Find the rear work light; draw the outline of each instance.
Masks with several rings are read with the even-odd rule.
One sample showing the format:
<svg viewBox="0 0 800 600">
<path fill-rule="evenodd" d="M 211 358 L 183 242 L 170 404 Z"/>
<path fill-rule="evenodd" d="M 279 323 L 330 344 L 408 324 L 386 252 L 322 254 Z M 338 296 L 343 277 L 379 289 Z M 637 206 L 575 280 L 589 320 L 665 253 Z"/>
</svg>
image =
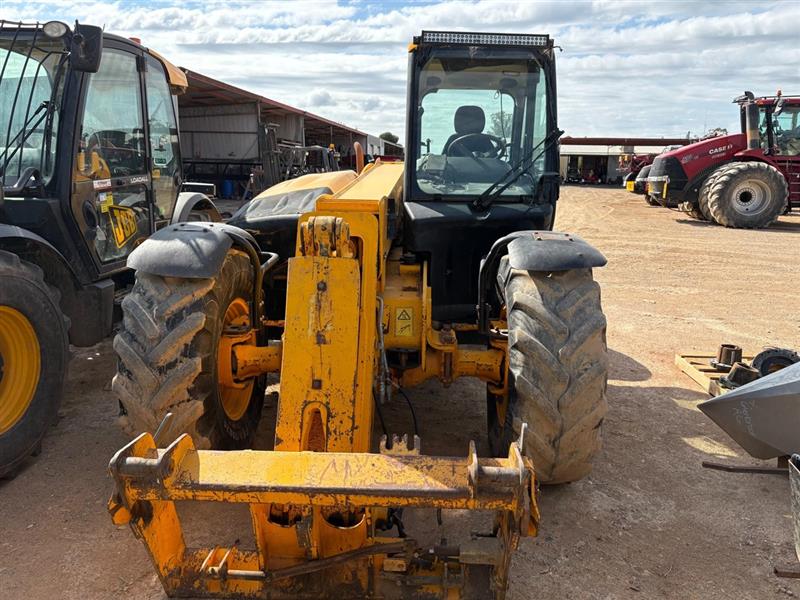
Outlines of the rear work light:
<svg viewBox="0 0 800 600">
<path fill-rule="evenodd" d="M 463 32 L 422 31 L 422 43 L 445 44 L 486 45 L 519 46 L 527 46 L 546 47 L 550 45 L 551 41 L 548 35 L 524 34 L 467 33 Z"/>
</svg>

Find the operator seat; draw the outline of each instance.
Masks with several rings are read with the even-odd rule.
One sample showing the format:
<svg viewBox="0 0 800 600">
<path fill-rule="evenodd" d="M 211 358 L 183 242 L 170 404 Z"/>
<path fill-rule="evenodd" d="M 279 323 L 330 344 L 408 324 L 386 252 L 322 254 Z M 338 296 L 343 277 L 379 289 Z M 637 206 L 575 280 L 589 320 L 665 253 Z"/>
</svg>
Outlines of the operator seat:
<svg viewBox="0 0 800 600">
<path fill-rule="evenodd" d="M 474 153 L 490 153 L 494 151 L 495 147 L 489 136 L 482 133 L 485 126 L 485 113 L 481 107 L 472 105 L 462 105 L 456 111 L 454 117 L 454 125 L 455 133 L 450 136 L 444 146 L 442 153 L 447 154 L 452 142 L 458 138 L 468 134 L 481 134 L 469 138 L 460 143 L 454 150 L 454 155 L 464 155 L 461 146 Z"/>
</svg>

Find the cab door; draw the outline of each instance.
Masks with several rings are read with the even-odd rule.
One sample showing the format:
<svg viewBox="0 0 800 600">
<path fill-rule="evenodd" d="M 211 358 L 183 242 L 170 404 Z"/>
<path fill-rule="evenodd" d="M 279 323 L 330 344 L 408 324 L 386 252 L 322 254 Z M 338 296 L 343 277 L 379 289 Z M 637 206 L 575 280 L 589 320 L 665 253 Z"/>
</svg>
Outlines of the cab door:
<svg viewBox="0 0 800 600">
<path fill-rule="evenodd" d="M 774 140 L 774 151 L 773 158 L 785 176 L 789 189 L 789 202 L 795 205 L 800 202 L 800 105 L 787 105 L 780 114 L 772 116 L 772 136 Z"/>
<path fill-rule="evenodd" d="M 147 120 L 151 184 L 153 200 L 153 217 L 156 230 L 167 223 L 171 217 L 182 181 L 182 168 L 175 97 L 172 95 L 164 65 L 148 53 L 145 57 L 145 95 L 147 110 Z"/>
<path fill-rule="evenodd" d="M 152 188 L 143 87 L 144 56 L 132 47 L 106 42 L 99 71 L 85 75 L 83 101 L 76 127 L 77 146 L 73 166 L 72 206 L 74 215 L 93 254 L 100 274 L 122 268 L 129 253 L 153 231 Z"/>
</svg>

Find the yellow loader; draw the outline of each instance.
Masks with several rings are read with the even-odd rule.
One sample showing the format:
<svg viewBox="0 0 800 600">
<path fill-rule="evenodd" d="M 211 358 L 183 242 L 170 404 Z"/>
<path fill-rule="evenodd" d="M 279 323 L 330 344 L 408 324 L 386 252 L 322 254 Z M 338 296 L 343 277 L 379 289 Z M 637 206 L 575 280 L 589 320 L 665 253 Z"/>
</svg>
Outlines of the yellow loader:
<svg viewBox="0 0 800 600">
<path fill-rule="evenodd" d="M 120 365 L 112 385 L 124 408 L 123 425 L 138 436 L 114 456 L 109 467 L 116 486 L 109 507 L 115 524 L 128 524 L 146 546 L 168 596 L 287 598 L 504 598 L 512 554 L 521 537 L 537 534 L 536 484 L 567 482 L 586 476 L 600 444 L 600 428 L 605 411 L 606 362 L 605 321 L 592 269 L 606 263 L 600 252 L 575 235 L 552 232 L 559 189 L 554 50 L 549 36 L 425 31 L 410 44 L 405 163 L 379 161 L 365 166 L 358 147 L 357 171 L 308 175 L 266 190 L 226 222 L 181 223 L 162 228 L 132 253 L 128 265 L 137 271 L 135 287 L 123 302 L 124 326 L 114 342 Z M 385 406 L 407 400 L 406 390 L 432 378 L 447 385 L 462 376 L 485 381 L 490 457 L 478 456 L 473 442 L 458 457 L 426 456 L 417 431 L 403 437 L 386 430 Z M 253 542 L 192 547 L 183 532 L 176 502 L 242 503 L 249 507 Z M 455 541 L 427 540 L 435 525 L 412 531 L 420 513 L 452 511 L 482 518 L 486 530 Z M 263 408 L 267 374 L 278 374 L 280 385 L 273 450 L 250 450 Z"/>
</svg>

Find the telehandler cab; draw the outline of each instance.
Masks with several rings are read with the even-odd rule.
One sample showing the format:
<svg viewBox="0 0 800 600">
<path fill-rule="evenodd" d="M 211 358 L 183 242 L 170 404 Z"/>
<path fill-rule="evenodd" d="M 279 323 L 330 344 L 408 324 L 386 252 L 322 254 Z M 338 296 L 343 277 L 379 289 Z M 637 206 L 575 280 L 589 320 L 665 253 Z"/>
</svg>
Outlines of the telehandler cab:
<svg viewBox="0 0 800 600">
<path fill-rule="evenodd" d="M 176 224 L 160 230 L 131 254 L 128 265 L 137 271 L 134 289 L 123 302 L 124 326 L 114 342 L 120 364 L 113 385 L 125 410 L 124 426 L 139 435 L 112 458 L 109 468 L 116 487 L 108 507 L 116 524 L 128 524 L 147 547 L 168 596 L 291 598 L 503 598 L 511 559 L 520 538 L 537 532 L 536 482 L 570 482 L 586 475 L 600 443 L 600 429 L 606 409 L 606 323 L 592 269 L 606 264 L 602 254 L 575 235 L 551 232 L 559 189 L 554 48 L 549 36 L 424 31 L 410 46 L 405 164 L 379 161 L 364 168 L 360 150 L 357 172 L 311 174 L 266 190 L 226 223 Z M 458 458 L 423 455 L 419 437 L 387 435 L 381 408 L 404 390 L 434 377 L 447 385 L 460 376 L 485 381 L 491 458 L 478 457 L 474 443 Z M 175 504 L 184 500 L 248 504 L 255 546 L 188 547 Z M 458 543 L 428 544 L 425 531 L 413 531 L 409 511 L 413 509 L 473 509 L 490 516 L 485 532 Z M 249 451 L 260 418 L 268 373 L 279 374 L 280 386 L 273 451 Z M 486 122 L 494 117 L 507 128 L 487 134 Z M 382 423 L 384 438 L 373 437 L 375 424 Z"/>
</svg>

